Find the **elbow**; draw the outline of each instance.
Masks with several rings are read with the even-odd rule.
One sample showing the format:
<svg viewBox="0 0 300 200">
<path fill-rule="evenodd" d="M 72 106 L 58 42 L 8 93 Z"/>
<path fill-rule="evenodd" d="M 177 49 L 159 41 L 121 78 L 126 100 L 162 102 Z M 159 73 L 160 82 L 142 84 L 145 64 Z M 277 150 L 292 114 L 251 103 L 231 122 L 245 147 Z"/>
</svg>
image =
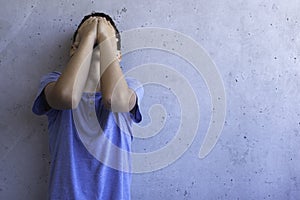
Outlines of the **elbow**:
<svg viewBox="0 0 300 200">
<path fill-rule="evenodd" d="M 72 95 L 72 93 L 65 91 L 61 91 L 59 95 L 59 99 L 60 97 L 62 104 L 63 102 L 63 107 L 66 109 L 76 109 L 78 106 L 80 101 L 79 97 L 78 99 L 75 95 Z"/>
<path fill-rule="evenodd" d="M 54 84 L 50 85 L 45 88 L 44 92 L 48 105 L 52 108 L 59 110 L 76 109 L 79 104 L 81 96 L 80 98 L 79 98 L 74 95 L 72 95 L 72 92 L 71 92 L 65 88 L 62 88 Z"/>
<path fill-rule="evenodd" d="M 116 95 L 112 96 L 104 97 L 104 101 L 103 103 L 105 107 L 113 112 L 128 112 L 130 111 L 130 107 L 129 98 L 127 96 L 123 95 Z"/>
</svg>

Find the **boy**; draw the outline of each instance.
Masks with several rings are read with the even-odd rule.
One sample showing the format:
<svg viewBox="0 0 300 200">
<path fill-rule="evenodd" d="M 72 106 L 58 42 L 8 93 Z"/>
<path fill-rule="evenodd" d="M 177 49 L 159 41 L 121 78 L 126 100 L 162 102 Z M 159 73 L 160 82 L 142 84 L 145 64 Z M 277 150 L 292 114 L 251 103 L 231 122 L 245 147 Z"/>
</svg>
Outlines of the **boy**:
<svg viewBox="0 0 300 200">
<path fill-rule="evenodd" d="M 130 183 L 131 179 L 130 170 L 130 147 L 132 139 L 132 122 L 140 122 L 142 118 L 139 108 L 141 98 L 143 94 L 143 90 L 134 79 L 124 78 L 119 62 L 121 58 L 120 49 L 120 35 L 112 19 L 104 13 L 93 13 L 84 17 L 74 35 L 70 54 L 71 58 L 62 73 L 55 71 L 48 74 L 42 78 L 38 93 L 34 102 L 32 110 L 35 114 L 40 115 L 46 114 L 48 118 L 49 144 L 51 160 L 48 199 L 54 200 L 59 199 L 65 200 L 69 199 L 82 200 L 113 200 L 130 199 Z"/>
</svg>

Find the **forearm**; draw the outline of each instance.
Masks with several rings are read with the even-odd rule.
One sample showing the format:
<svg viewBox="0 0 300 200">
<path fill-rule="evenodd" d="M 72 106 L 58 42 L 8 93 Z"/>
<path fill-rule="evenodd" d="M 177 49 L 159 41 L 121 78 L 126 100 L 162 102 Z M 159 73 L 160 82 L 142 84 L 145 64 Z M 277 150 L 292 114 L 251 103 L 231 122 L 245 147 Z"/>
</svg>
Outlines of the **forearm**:
<svg viewBox="0 0 300 200">
<path fill-rule="evenodd" d="M 66 67 L 62 73 L 55 86 L 55 91 L 60 91 L 62 95 L 66 97 L 71 98 L 72 102 L 73 109 L 79 103 L 86 81 L 88 76 L 91 60 L 94 42 L 94 39 L 91 37 L 85 37 L 80 43 L 77 50 L 71 58 Z"/>
<path fill-rule="evenodd" d="M 132 90 L 129 89 L 126 81 L 120 67 L 119 60 L 117 59 L 115 47 L 114 49 L 109 40 L 105 40 L 107 41 L 101 43 L 100 48 L 100 69 L 101 85 L 101 89 L 103 96 L 104 101 L 105 99 L 105 104 L 113 110 L 111 111 L 120 112 L 128 112 L 133 107 L 132 102 L 135 102 L 135 96 Z"/>
</svg>

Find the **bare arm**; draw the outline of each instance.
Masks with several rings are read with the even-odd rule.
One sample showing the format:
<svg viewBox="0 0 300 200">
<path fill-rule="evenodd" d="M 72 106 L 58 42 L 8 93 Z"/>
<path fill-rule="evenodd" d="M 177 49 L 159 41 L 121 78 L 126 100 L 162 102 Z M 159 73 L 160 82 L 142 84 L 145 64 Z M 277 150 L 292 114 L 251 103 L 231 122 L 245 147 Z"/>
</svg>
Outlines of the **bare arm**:
<svg viewBox="0 0 300 200">
<path fill-rule="evenodd" d="M 74 44 L 76 49 L 70 60 L 58 80 L 47 85 L 44 90 L 47 102 L 52 108 L 59 109 L 73 109 L 77 107 L 80 101 L 83 90 L 88 76 L 91 60 L 93 48 L 94 44 L 96 40 L 97 26 L 97 18 L 90 18 L 81 27 L 78 32 L 78 36 Z"/>
<path fill-rule="evenodd" d="M 100 64 L 101 90 L 103 95 L 104 105 L 108 108 L 115 112 L 129 112 L 135 106 L 136 100 L 136 95 L 133 90 L 129 88 L 120 67 L 119 61 L 117 57 L 117 52 L 115 32 L 111 24 L 103 18 L 100 18 L 98 24 L 98 36 L 100 39 Z"/>
</svg>

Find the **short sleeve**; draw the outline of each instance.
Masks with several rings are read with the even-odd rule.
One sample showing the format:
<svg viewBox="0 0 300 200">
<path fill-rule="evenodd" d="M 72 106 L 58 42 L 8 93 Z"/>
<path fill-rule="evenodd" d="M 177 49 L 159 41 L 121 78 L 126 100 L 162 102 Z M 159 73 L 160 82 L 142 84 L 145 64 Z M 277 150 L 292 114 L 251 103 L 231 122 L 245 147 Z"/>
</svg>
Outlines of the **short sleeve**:
<svg viewBox="0 0 300 200">
<path fill-rule="evenodd" d="M 43 96 L 43 91 L 47 84 L 51 83 L 49 82 L 53 82 L 57 81 L 57 80 L 61 74 L 60 72 L 56 71 L 55 71 L 47 74 L 42 77 L 40 83 L 37 94 L 34 101 L 32 108 L 32 112 L 37 115 L 42 115 L 46 113 L 47 111 L 47 105 L 48 105 L 44 94 Z"/>
<path fill-rule="evenodd" d="M 144 91 L 143 87 L 141 83 L 135 79 L 130 77 L 126 77 L 126 80 L 129 88 L 133 90 L 135 92 L 137 99 L 136 103 L 133 109 L 130 113 L 130 116 L 132 120 L 136 123 L 140 123 L 138 122 L 142 121 L 142 116 L 140 110 L 141 101 L 143 97 L 144 93 Z"/>
</svg>

